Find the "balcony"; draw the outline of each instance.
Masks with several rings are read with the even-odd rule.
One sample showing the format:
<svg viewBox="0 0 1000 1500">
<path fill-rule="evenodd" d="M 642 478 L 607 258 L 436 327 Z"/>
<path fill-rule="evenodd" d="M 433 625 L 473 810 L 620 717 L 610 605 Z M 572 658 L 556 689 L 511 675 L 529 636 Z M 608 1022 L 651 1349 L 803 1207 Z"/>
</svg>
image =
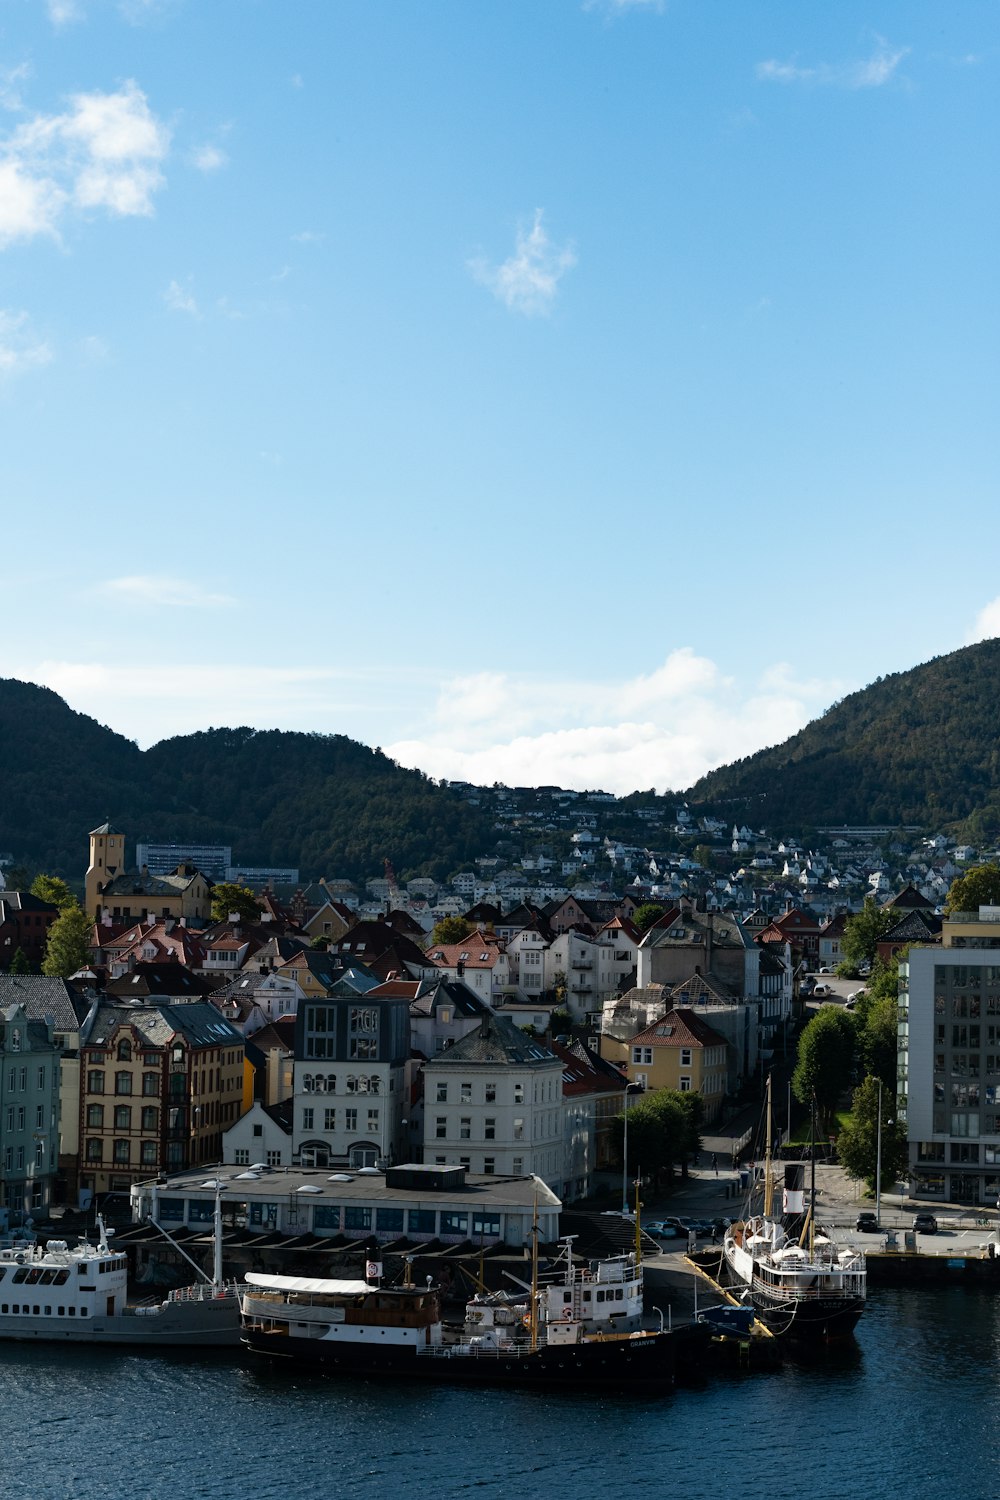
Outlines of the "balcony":
<svg viewBox="0 0 1000 1500">
<path fill-rule="evenodd" d="M 587 959 L 575 959 L 571 961 L 571 968 L 575 970 L 580 970 L 589 971 L 593 969 L 594 965 L 593 960 Z"/>
</svg>

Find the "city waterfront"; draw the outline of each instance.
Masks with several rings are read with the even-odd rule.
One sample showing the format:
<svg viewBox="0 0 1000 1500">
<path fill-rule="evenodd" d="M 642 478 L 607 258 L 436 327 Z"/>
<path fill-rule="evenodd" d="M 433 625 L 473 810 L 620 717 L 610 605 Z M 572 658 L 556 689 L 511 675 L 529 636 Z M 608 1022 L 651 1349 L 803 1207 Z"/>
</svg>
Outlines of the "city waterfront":
<svg viewBox="0 0 1000 1500">
<path fill-rule="evenodd" d="M 883 1290 L 871 1296 L 852 1356 L 785 1366 L 774 1374 L 723 1380 L 658 1399 L 461 1389 L 384 1382 L 345 1383 L 229 1358 L 201 1360 L 10 1345 L 0 1347 L 7 1470 L 27 1500 L 109 1500 L 125 1495 L 220 1498 L 244 1491 L 264 1500 L 274 1497 L 375 1497 L 543 1495 L 549 1500 L 632 1491 L 697 1497 L 752 1492 L 807 1493 L 815 1500 L 878 1494 L 883 1500 L 936 1498 L 945 1483 L 966 1500 L 992 1500 L 1000 1487 L 999 1420 L 994 1390 L 1000 1346 L 1000 1304 L 993 1295 L 955 1290 L 919 1294 Z"/>
</svg>

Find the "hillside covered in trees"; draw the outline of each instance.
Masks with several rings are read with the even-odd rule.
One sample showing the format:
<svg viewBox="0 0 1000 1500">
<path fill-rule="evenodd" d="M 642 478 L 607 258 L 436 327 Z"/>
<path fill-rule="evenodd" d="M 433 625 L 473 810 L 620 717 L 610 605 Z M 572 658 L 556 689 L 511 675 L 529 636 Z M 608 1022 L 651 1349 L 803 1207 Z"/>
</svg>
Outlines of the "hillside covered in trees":
<svg viewBox="0 0 1000 1500">
<path fill-rule="evenodd" d="M 1000 639 L 992 639 L 957 651 L 910 670 L 883 678 L 836 703 L 828 712 L 782 744 L 711 772 L 687 792 L 688 801 L 737 821 L 800 833 L 821 824 L 962 825 L 972 841 L 996 837 L 1000 829 Z"/>
<path fill-rule="evenodd" d="M 216 729 L 166 740 L 143 752 L 132 742 L 71 709 L 52 690 L 10 679 L 0 681 L 0 846 L 20 861 L 78 881 L 86 864 L 86 834 L 109 817 L 127 834 L 131 854 L 136 839 L 170 842 L 189 840 L 229 844 L 240 862 L 297 865 L 305 873 L 363 878 L 381 872 L 383 858 L 390 858 L 400 876 L 427 873 L 440 878 L 490 849 L 497 838 L 487 817 L 419 772 L 402 769 L 385 755 L 341 736 L 241 729 Z"/>
</svg>

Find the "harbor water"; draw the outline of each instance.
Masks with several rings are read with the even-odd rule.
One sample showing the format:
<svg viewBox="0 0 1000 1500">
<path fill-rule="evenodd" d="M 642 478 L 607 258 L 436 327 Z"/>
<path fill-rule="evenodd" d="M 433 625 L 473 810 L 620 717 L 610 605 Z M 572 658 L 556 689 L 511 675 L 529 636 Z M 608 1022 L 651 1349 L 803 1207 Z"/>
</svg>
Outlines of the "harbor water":
<svg viewBox="0 0 1000 1500">
<path fill-rule="evenodd" d="M 1000 1352 L 1000 1298 L 956 1289 L 918 1293 L 879 1290 L 870 1297 L 852 1355 L 788 1363 L 772 1374 L 715 1379 L 705 1386 L 647 1400 L 604 1394 L 455 1389 L 437 1385 L 345 1382 L 227 1356 L 200 1358 L 0 1345 L 0 1428 L 8 1487 L 23 1500 L 193 1500 L 230 1500 L 233 1495 L 301 1500 L 517 1497 L 575 1500 L 580 1496 L 682 1495 L 691 1500 L 746 1494 L 808 1495 L 813 1500 L 876 1496 L 883 1500 L 938 1500 L 944 1490 L 968 1500 L 994 1500 L 1000 1492 L 1000 1409 L 996 1391 Z"/>
</svg>

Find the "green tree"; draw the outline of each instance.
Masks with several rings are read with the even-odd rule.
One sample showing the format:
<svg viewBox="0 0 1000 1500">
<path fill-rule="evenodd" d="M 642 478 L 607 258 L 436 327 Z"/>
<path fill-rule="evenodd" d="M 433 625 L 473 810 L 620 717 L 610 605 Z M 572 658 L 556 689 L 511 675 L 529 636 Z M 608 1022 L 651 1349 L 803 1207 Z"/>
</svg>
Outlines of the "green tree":
<svg viewBox="0 0 1000 1500">
<path fill-rule="evenodd" d="M 820 1127 L 826 1134 L 831 1131 L 839 1101 L 850 1083 L 854 1061 L 856 1040 L 854 1018 L 842 1007 L 824 1006 L 805 1027 L 799 1039 L 797 1063 L 792 1077 L 792 1087 L 797 1099 L 806 1105 L 815 1094 Z"/>
<path fill-rule="evenodd" d="M 672 1175 L 674 1168 L 679 1166 L 683 1175 L 687 1174 L 688 1164 L 700 1148 L 700 1127 L 703 1116 L 703 1104 L 699 1095 L 664 1089 L 645 1095 L 628 1109 L 628 1171 L 630 1176 L 639 1172 L 657 1182 Z M 619 1115 L 615 1121 L 620 1146 L 624 1137 L 624 1115 Z"/>
<path fill-rule="evenodd" d="M 964 875 L 957 877 L 950 886 L 945 904 L 946 915 L 955 912 L 977 912 L 980 905 L 1000 905 L 1000 865 L 993 863 L 984 863 L 970 868 Z"/>
<path fill-rule="evenodd" d="M 12 958 L 9 969 L 10 975 L 25 975 L 32 973 L 32 966 L 22 949 L 19 945 Z"/>
<path fill-rule="evenodd" d="M 261 916 L 262 908 L 251 889 L 228 881 L 215 885 L 212 894 L 211 914 L 214 921 L 223 922 L 232 914 L 236 914 L 241 922 L 254 922 Z"/>
<path fill-rule="evenodd" d="M 42 873 L 36 876 L 30 887 L 30 894 L 40 899 L 55 905 L 62 910 L 78 904 L 77 898 L 65 880 L 57 876 L 53 876 Z"/>
<path fill-rule="evenodd" d="M 869 1076 L 853 1091 L 851 1116 L 838 1137 L 837 1148 L 840 1163 L 852 1178 L 865 1180 L 874 1191 L 878 1157 L 879 1079 Z M 894 1091 L 883 1087 L 881 1093 L 881 1190 L 890 1187 L 905 1170 L 908 1159 L 908 1147 L 905 1129 L 894 1121 Z"/>
<path fill-rule="evenodd" d="M 432 931 L 431 938 L 431 944 L 444 946 L 461 941 L 468 936 L 474 930 L 473 924 L 463 917 L 459 916 L 447 916 L 440 919 L 435 925 Z"/>
<path fill-rule="evenodd" d="M 49 929 L 45 958 L 42 963 L 42 973 L 47 976 L 68 978 L 89 963 L 89 942 L 92 926 L 91 918 L 76 904 L 64 908 Z"/>
<path fill-rule="evenodd" d="M 866 897 L 861 911 L 848 917 L 841 943 L 842 967 L 854 973 L 862 963 L 875 964 L 877 945 L 885 932 L 898 920 L 898 913 L 892 908 L 880 906 L 874 898 Z"/>
<path fill-rule="evenodd" d="M 887 965 L 876 964 L 865 991 L 857 1002 L 854 1014 L 856 1031 L 861 1062 L 867 1074 L 881 1079 L 890 1096 L 894 1096 L 896 1088 L 898 997 L 898 963 L 894 961 Z"/>
<path fill-rule="evenodd" d="M 693 851 L 692 857 L 695 862 L 705 870 L 708 871 L 712 869 L 714 864 L 714 852 L 711 846 L 704 844 L 698 844 Z"/>
<path fill-rule="evenodd" d="M 549 1025 L 550 1032 L 554 1035 L 562 1034 L 570 1031 L 573 1024 L 573 1018 L 571 1012 L 564 1006 L 557 1006 L 550 1012 Z"/>
<path fill-rule="evenodd" d="M 637 908 L 632 918 L 633 923 L 640 932 L 645 932 L 661 917 L 665 914 L 665 908 L 661 905 L 654 903 L 645 903 Z"/>
</svg>

